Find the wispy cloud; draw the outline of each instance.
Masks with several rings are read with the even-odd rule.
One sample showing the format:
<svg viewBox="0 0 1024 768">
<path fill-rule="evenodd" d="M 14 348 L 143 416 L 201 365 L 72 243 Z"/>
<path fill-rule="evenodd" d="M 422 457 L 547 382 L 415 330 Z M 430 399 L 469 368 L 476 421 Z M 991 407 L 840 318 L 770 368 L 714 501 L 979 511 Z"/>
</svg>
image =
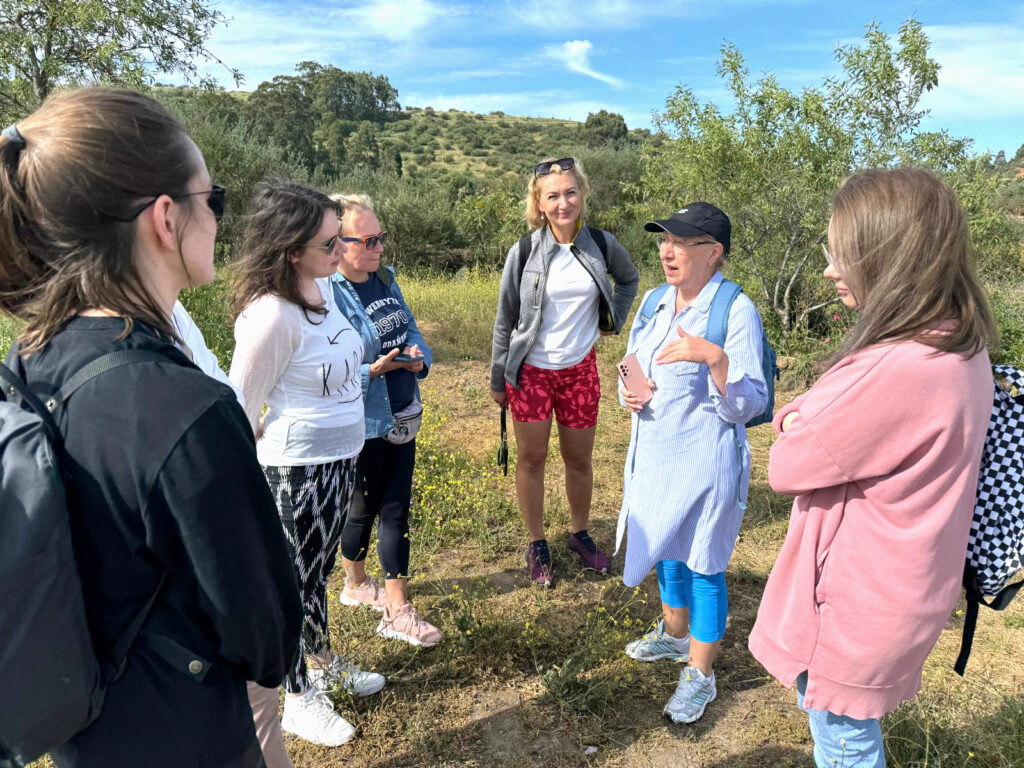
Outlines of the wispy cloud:
<svg viewBox="0 0 1024 768">
<path fill-rule="evenodd" d="M 590 54 L 593 49 L 593 44 L 587 40 L 576 40 L 566 42 L 561 45 L 554 45 L 546 47 L 546 51 L 550 57 L 565 64 L 569 70 L 595 79 L 617 88 L 623 87 L 624 83 L 619 79 L 597 71 L 592 68 L 589 61 Z"/>
<path fill-rule="evenodd" d="M 942 66 L 939 76 L 939 86 L 925 97 L 924 101 L 936 119 L 984 116 L 988 119 L 1017 117 L 1024 118 L 1024 64 L 1024 18 L 999 24 L 975 24 L 925 27 L 925 32 L 932 42 L 930 53 Z"/>
<path fill-rule="evenodd" d="M 448 7 L 444 9 L 429 0 L 372 0 L 364 5 L 353 10 L 352 14 L 357 23 L 355 27 L 364 33 L 380 37 L 390 41 L 407 43 L 420 38 L 423 32 L 434 24 L 441 17 L 459 12 L 458 8 Z"/>
</svg>

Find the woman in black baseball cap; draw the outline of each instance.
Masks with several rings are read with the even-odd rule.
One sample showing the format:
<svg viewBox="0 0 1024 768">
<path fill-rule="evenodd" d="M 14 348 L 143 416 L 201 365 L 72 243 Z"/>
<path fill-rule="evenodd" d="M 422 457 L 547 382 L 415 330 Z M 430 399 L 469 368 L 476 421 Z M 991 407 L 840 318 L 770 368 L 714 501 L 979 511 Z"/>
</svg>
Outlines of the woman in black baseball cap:
<svg viewBox="0 0 1024 768">
<path fill-rule="evenodd" d="M 617 538 L 620 545 L 628 525 L 629 534 L 622 579 L 627 586 L 637 586 L 656 568 L 663 607 L 663 619 L 653 631 L 626 646 L 627 654 L 640 661 L 671 659 L 685 663 L 676 691 L 663 710 L 674 722 L 694 723 L 718 694 L 712 666 L 724 634 L 728 607 L 724 574 L 739 530 L 749 482 L 750 456 L 744 424 L 765 411 L 769 394 L 762 369 L 762 322 L 754 304 L 718 272 L 731 245 L 729 217 L 713 205 L 696 201 L 663 220 L 648 222 L 646 230 L 658 233 L 659 254 L 667 283 L 648 292 L 633 322 L 627 352 L 635 354 L 654 394 L 647 402 L 621 388 L 621 403 L 634 412 Z"/>
</svg>

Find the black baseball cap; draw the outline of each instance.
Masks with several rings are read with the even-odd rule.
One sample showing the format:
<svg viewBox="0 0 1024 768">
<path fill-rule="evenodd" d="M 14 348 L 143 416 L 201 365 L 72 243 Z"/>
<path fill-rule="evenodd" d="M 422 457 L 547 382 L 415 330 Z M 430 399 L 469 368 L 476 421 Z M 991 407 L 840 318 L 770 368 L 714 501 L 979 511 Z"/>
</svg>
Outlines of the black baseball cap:
<svg viewBox="0 0 1024 768">
<path fill-rule="evenodd" d="M 727 215 L 717 207 L 705 202 L 692 202 L 672 214 L 668 219 L 646 222 L 645 230 L 651 232 L 667 232 L 677 237 L 691 237 L 707 235 L 723 245 L 724 254 L 728 256 L 730 249 L 731 223 Z"/>
</svg>

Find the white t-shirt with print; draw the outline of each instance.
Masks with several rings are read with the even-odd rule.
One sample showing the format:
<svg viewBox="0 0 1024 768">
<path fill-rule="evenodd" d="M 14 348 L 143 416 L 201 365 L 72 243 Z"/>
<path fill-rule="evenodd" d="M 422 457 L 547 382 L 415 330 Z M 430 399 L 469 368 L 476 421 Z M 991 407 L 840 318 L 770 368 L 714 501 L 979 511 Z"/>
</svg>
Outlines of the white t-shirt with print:
<svg viewBox="0 0 1024 768">
<path fill-rule="evenodd" d="M 360 369 L 363 353 L 362 339 L 337 306 L 327 280 L 316 280 L 328 311 L 327 316 L 310 312 L 308 318 L 299 306 L 269 293 L 250 303 L 235 322 L 236 346 L 229 375 L 244 395 L 246 413 L 255 432 L 263 405 L 267 405 L 262 436 L 257 442 L 257 457 L 266 466 L 290 466 L 326 463 L 358 455 L 362 448 L 365 434 Z"/>
</svg>

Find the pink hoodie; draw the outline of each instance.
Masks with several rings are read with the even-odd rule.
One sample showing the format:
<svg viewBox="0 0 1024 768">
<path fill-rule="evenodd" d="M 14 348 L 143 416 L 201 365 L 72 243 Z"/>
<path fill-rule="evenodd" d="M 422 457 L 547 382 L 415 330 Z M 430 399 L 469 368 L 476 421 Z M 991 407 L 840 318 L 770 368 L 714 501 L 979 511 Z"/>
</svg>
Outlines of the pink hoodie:
<svg viewBox="0 0 1024 768">
<path fill-rule="evenodd" d="M 864 348 L 831 368 L 809 391 L 782 409 L 775 417 L 776 432 L 789 412 L 800 413 L 770 450 L 769 481 L 774 490 L 795 497 L 788 534 L 769 578 L 749 641 L 750 652 L 782 683 L 790 687 L 801 672 L 808 670 L 805 706 L 861 719 L 880 717 L 919 691 L 923 665 L 958 598 L 982 448 L 992 402 L 992 378 L 987 353 L 978 354 L 969 360 L 911 341 Z"/>
</svg>

